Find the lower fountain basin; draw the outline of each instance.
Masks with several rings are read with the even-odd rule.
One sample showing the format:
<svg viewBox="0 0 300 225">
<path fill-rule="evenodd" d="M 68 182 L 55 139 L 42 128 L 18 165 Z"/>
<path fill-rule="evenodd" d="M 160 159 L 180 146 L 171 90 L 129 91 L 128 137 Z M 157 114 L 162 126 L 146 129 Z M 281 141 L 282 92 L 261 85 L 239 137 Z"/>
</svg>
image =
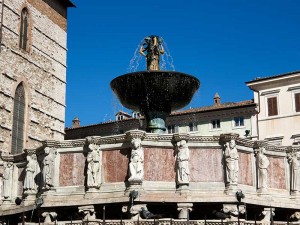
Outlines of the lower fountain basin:
<svg viewBox="0 0 300 225">
<path fill-rule="evenodd" d="M 172 71 L 143 71 L 126 74 L 118 77 L 111 81 L 111 88 L 117 96 L 121 103 L 125 107 L 134 111 L 139 111 L 144 114 L 148 111 L 155 111 L 169 113 L 172 111 L 180 109 L 189 104 L 194 94 L 200 86 L 200 82 L 197 78 L 183 73 Z"/>
</svg>

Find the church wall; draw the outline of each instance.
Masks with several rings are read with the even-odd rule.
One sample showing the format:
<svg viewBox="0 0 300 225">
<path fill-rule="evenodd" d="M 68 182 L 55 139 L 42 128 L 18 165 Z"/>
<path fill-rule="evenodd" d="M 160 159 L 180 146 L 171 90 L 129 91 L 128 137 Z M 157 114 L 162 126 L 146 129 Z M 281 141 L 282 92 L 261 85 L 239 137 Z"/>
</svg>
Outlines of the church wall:
<svg viewBox="0 0 300 225">
<path fill-rule="evenodd" d="M 59 1 L 27 0 L 29 1 L 16 0 L 12 1 L 5 1 L 4 8 L 1 50 L 0 55 L 2 63 L 0 69 L 0 109 L 0 120 L 1 124 L 0 129 L 0 148 L 9 152 L 12 127 L 12 109 L 15 87 L 22 81 L 24 82 L 26 94 L 27 105 L 25 135 L 25 142 L 24 148 L 33 148 L 39 146 L 41 141 L 48 139 L 64 140 L 65 105 L 66 69 L 66 53 L 67 49 L 66 44 L 66 9 Z M 29 32 L 29 52 L 19 49 L 20 14 L 23 7 L 28 7 L 30 21 Z"/>
</svg>

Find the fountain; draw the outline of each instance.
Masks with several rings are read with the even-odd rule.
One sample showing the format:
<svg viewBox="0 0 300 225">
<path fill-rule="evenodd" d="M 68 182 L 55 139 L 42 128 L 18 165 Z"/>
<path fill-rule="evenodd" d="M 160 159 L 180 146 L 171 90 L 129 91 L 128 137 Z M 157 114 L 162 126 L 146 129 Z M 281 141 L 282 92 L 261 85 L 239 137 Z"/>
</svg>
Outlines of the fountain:
<svg viewBox="0 0 300 225">
<path fill-rule="evenodd" d="M 189 104 L 194 94 L 198 89 L 200 85 L 200 81 L 196 78 L 190 75 L 184 73 L 173 71 L 164 71 L 160 70 L 160 55 L 164 54 L 164 49 L 162 45 L 163 39 L 158 36 L 151 35 L 145 38 L 139 52 L 146 58 L 147 64 L 147 70 L 125 74 L 112 80 L 110 85 L 115 94 L 116 94 L 122 105 L 131 110 L 141 112 L 145 117 L 147 124 L 146 132 L 155 133 L 165 133 L 166 128 L 165 125 L 166 118 L 172 111 L 180 109 Z"/>
</svg>

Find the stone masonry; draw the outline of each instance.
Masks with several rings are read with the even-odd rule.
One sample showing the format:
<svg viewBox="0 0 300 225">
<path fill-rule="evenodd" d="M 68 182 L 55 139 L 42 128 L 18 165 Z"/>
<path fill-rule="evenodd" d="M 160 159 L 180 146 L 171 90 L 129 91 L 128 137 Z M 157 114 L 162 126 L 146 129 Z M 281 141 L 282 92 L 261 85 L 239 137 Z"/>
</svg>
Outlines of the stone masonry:
<svg viewBox="0 0 300 225">
<path fill-rule="evenodd" d="M 65 110 L 66 68 L 66 51 L 67 53 L 66 40 L 67 36 L 66 29 L 66 12 L 67 8 L 63 1 L 21 0 L 7 1 L 9 0 L 0 0 L 0 11 L 2 20 L 0 21 L 1 49 L 0 56 L 1 60 L 0 73 L 0 149 L 6 152 L 10 152 L 11 148 L 11 140 L 13 113 L 13 104 L 15 92 L 17 85 L 22 82 L 25 89 L 26 100 L 25 117 L 25 137 L 24 148 L 33 148 L 39 146 L 42 140 L 48 139 L 63 140 L 64 134 Z M 28 52 L 19 48 L 19 42 L 20 16 L 21 12 L 24 7 L 28 8 L 29 16 L 29 45 Z"/>
</svg>

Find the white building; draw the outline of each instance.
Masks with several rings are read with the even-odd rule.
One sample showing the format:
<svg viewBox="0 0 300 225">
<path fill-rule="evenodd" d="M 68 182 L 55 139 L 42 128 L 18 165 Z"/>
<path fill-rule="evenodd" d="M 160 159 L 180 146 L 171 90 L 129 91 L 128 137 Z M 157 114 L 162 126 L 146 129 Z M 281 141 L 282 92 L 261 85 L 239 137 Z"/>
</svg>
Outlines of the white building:
<svg viewBox="0 0 300 225">
<path fill-rule="evenodd" d="M 254 91 L 254 100 L 258 105 L 259 112 L 257 116 L 258 130 L 259 139 L 268 141 L 269 143 L 277 145 L 287 145 L 298 144 L 300 141 L 300 71 L 293 72 L 264 78 L 257 78 L 252 81 L 246 82 L 247 86 Z"/>
</svg>

